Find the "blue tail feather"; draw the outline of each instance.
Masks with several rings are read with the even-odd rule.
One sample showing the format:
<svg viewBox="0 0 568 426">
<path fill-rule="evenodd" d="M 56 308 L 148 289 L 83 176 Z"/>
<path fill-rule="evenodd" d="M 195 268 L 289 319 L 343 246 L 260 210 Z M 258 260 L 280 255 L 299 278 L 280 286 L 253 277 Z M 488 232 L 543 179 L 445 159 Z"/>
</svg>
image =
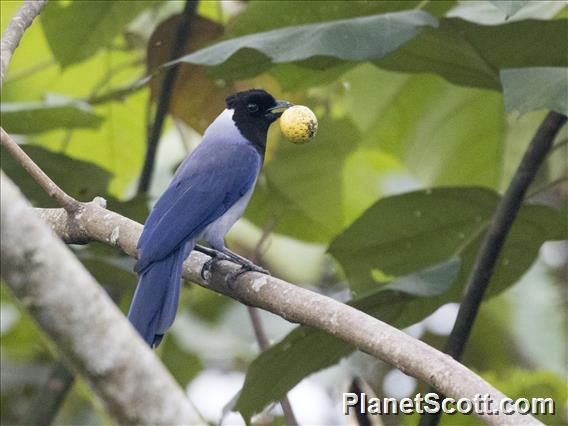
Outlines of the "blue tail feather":
<svg viewBox="0 0 568 426">
<path fill-rule="evenodd" d="M 131 303 L 128 318 L 133 325 L 150 347 L 157 347 L 161 341 L 164 334 L 170 327 L 174 320 L 178 306 L 181 281 L 182 265 L 194 244 L 188 243 L 174 251 L 166 257 L 158 261 L 152 262 L 139 272 L 139 281 Z"/>
</svg>

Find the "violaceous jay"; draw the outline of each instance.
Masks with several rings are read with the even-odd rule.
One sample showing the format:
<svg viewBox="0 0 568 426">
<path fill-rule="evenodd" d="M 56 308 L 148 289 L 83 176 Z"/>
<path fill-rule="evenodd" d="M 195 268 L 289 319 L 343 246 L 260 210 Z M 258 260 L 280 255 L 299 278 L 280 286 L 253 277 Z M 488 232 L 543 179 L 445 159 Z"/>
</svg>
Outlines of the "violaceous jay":
<svg viewBox="0 0 568 426">
<path fill-rule="evenodd" d="M 254 271 L 267 272 L 246 259 L 228 250 L 224 244 L 224 236 L 243 213 L 252 195 L 264 159 L 268 127 L 282 115 L 282 110 L 293 105 L 284 101 L 278 101 L 264 90 L 254 89 L 234 94 L 226 99 L 226 108 L 205 131 L 202 141 L 180 165 L 167 189 L 157 201 L 145 223 L 138 245 L 139 258 L 135 268 L 139 280 L 128 314 L 129 320 L 151 347 L 156 347 L 173 322 L 177 311 L 181 282 L 182 264 L 198 241 L 205 241 L 212 249 L 196 247 L 213 257 L 204 265 L 203 276 L 215 260 L 230 260 L 241 265 L 239 272 Z"/>
</svg>

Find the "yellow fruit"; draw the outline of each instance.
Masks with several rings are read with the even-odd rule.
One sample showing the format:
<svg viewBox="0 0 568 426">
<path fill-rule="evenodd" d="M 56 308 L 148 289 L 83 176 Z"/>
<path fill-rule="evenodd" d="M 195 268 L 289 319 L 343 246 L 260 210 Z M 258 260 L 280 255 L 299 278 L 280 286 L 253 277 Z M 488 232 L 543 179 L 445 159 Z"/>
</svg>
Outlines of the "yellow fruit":
<svg viewBox="0 0 568 426">
<path fill-rule="evenodd" d="M 286 109 L 280 118 L 280 127 L 284 136 L 292 142 L 298 144 L 308 143 L 316 134 L 318 123 L 315 114 L 306 106 L 297 105 Z"/>
</svg>

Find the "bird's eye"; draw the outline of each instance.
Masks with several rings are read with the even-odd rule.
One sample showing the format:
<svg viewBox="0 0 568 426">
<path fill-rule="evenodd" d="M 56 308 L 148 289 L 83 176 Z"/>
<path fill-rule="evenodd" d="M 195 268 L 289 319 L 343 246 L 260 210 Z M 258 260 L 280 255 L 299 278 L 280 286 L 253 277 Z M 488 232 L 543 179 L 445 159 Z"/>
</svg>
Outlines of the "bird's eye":
<svg viewBox="0 0 568 426">
<path fill-rule="evenodd" d="M 259 110 L 259 106 L 255 103 L 249 103 L 247 106 L 248 111 L 252 113 L 254 113 L 258 111 Z"/>
</svg>

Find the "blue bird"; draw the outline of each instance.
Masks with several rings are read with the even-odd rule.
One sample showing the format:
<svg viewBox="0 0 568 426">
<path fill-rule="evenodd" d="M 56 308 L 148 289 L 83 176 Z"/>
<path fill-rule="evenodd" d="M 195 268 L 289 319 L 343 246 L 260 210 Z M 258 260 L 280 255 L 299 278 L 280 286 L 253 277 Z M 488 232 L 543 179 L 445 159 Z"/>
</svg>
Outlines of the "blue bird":
<svg viewBox="0 0 568 426">
<path fill-rule="evenodd" d="M 224 244 L 224 236 L 243 213 L 252 195 L 264 158 L 268 128 L 291 103 L 276 100 L 264 90 L 254 89 L 234 94 L 226 99 L 226 108 L 205 131 L 202 141 L 178 168 L 170 185 L 157 201 L 146 222 L 138 244 L 139 259 L 134 269 L 140 278 L 128 314 L 129 320 L 149 345 L 155 348 L 161 341 L 163 336 L 173 323 L 178 305 L 183 262 L 194 247 L 212 256 L 202 271 L 203 277 L 213 262 L 220 259 L 233 261 L 241 265 L 240 273 L 252 270 L 262 272 L 267 272 L 246 259 L 227 249 Z M 196 246 L 197 241 L 205 241 L 212 249 Z"/>
</svg>

